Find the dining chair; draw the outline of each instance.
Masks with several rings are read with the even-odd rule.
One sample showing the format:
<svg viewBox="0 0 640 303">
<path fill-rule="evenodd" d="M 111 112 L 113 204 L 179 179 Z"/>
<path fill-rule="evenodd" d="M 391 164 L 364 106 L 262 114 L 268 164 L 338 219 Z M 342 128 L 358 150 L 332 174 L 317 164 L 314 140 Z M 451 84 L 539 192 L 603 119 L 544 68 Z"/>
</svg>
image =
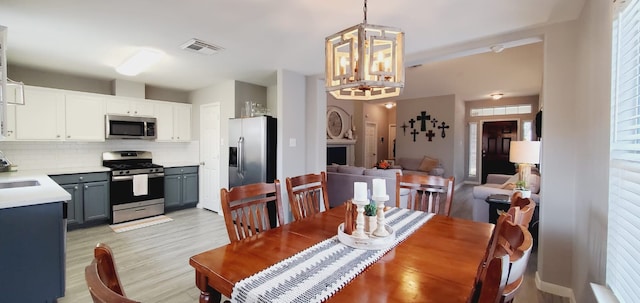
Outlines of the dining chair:
<svg viewBox="0 0 640 303">
<path fill-rule="evenodd" d="M 320 212 L 321 211 L 320 207 L 323 203 L 325 211 L 329 209 L 329 204 L 327 192 L 327 177 L 324 171 L 319 174 L 308 174 L 300 176 L 286 178 L 286 187 L 289 199 L 289 202 L 294 219 L 297 221 Z"/>
<path fill-rule="evenodd" d="M 453 199 L 454 177 L 445 178 L 437 176 L 408 174 L 404 175 L 400 173 L 396 173 L 396 207 L 401 207 L 401 194 L 401 190 L 404 189 L 402 192 L 407 194 L 406 204 L 406 208 L 410 209 L 423 211 L 450 216 L 451 204 Z"/>
<path fill-rule="evenodd" d="M 503 293 L 507 282 L 509 267 L 509 260 L 508 255 L 502 255 L 504 256 L 491 258 L 486 267 L 485 274 L 481 281 L 477 284 L 477 288 L 471 298 L 469 302 L 476 303 L 497 303 L 501 302 Z"/>
<path fill-rule="evenodd" d="M 533 218 L 536 206 L 536 204 L 534 200 L 530 198 L 523 198 L 521 192 L 515 192 L 511 198 L 511 202 L 510 207 L 508 211 L 512 218 L 512 222 L 522 225 L 528 228 Z"/>
<path fill-rule="evenodd" d="M 103 243 L 98 243 L 94 249 L 94 258 L 90 264 L 85 267 L 85 279 L 90 293 L 94 303 L 110 303 L 114 302 L 123 303 L 134 303 L 139 302 L 127 298 L 122 287 L 116 268 L 111 248 L 107 245 Z"/>
<path fill-rule="evenodd" d="M 226 226 L 230 241 L 235 242 L 272 228 L 278 224 L 283 224 L 283 220 L 281 198 L 281 188 L 279 180 L 275 179 L 273 183 L 258 183 L 239 186 L 234 187 L 229 190 L 225 188 L 221 188 L 221 202 Z M 269 213 L 271 208 L 271 213 L 275 213 L 275 217 Z"/>
</svg>

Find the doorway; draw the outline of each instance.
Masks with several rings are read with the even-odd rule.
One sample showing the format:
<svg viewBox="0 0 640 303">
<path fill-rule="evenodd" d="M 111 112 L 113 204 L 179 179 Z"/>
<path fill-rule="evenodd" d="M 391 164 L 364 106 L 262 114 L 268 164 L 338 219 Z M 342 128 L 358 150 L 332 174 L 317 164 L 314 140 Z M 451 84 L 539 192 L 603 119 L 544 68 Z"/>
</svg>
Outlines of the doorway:
<svg viewBox="0 0 640 303">
<path fill-rule="evenodd" d="M 377 157 L 377 123 L 367 122 L 365 126 L 365 159 L 364 166 L 368 168 L 372 168 L 376 165 L 378 160 Z"/>
<path fill-rule="evenodd" d="M 388 136 L 389 140 L 388 141 L 388 150 L 387 159 L 395 159 L 395 154 L 396 128 L 396 124 L 391 124 L 389 125 Z"/>
<path fill-rule="evenodd" d="M 509 161 L 510 142 L 517 140 L 518 128 L 518 122 L 515 120 L 499 121 L 483 122 L 482 127 L 482 184 L 486 183 L 487 174 L 515 174 L 515 165 Z"/>
</svg>

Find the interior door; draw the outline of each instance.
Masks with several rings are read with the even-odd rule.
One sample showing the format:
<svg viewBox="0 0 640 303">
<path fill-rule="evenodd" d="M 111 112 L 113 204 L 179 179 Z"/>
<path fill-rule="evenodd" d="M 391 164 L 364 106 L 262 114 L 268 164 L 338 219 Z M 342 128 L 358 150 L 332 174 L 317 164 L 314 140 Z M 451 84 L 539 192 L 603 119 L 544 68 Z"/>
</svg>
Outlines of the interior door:
<svg viewBox="0 0 640 303">
<path fill-rule="evenodd" d="M 396 130 L 396 126 L 395 124 L 391 124 L 389 125 L 388 146 L 388 154 L 387 159 L 395 159 L 395 150 Z"/>
<path fill-rule="evenodd" d="M 209 104 L 201 105 L 200 110 L 200 175 L 199 206 L 216 212 L 222 214 L 219 194 L 220 190 L 220 151 L 221 147 L 220 120 L 220 103 Z"/>
<path fill-rule="evenodd" d="M 515 165 L 509 161 L 510 142 L 517 140 L 517 130 L 518 124 L 516 120 L 510 121 L 500 121 L 484 122 L 482 128 L 482 184 L 486 183 L 487 174 L 515 174 Z"/>
<path fill-rule="evenodd" d="M 376 141 L 377 135 L 377 126 L 375 123 L 367 122 L 365 128 L 365 167 L 369 168 L 374 167 L 377 163 L 377 139 Z"/>
</svg>

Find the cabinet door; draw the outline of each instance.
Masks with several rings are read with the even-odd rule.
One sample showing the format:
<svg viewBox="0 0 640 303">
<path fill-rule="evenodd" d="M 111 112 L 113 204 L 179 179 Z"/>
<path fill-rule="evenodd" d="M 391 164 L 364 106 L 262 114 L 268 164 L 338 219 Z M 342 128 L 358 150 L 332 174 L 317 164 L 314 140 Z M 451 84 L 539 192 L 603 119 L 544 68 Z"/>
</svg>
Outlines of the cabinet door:
<svg viewBox="0 0 640 303">
<path fill-rule="evenodd" d="M 102 221 L 110 219 L 110 209 L 108 195 L 109 191 L 108 189 L 108 181 L 102 181 L 98 182 L 83 183 L 83 195 L 84 217 L 85 222 L 94 221 Z"/>
<path fill-rule="evenodd" d="M 131 112 L 130 107 L 130 103 L 128 100 L 124 99 L 113 98 L 106 101 L 106 112 L 109 114 L 126 115 L 130 115 Z"/>
<path fill-rule="evenodd" d="M 83 223 L 82 204 L 82 192 L 79 184 L 67 184 L 60 186 L 64 189 L 71 195 L 71 199 L 67 203 L 67 222 L 69 226 Z"/>
<path fill-rule="evenodd" d="M 64 127 L 65 123 L 65 115 L 64 94 L 58 91 L 25 87 L 25 105 L 16 106 L 16 140 L 63 140 L 65 133 Z"/>
<path fill-rule="evenodd" d="M 188 104 L 175 104 L 174 107 L 174 136 L 176 141 L 189 141 L 191 138 L 191 112 L 192 106 Z"/>
<path fill-rule="evenodd" d="M 154 105 L 152 102 L 144 101 L 134 101 L 132 105 L 133 105 L 133 115 L 140 116 L 150 116 L 150 117 L 154 116 Z"/>
<path fill-rule="evenodd" d="M 183 177 L 183 190 L 182 195 L 183 199 L 183 204 L 198 203 L 198 174 L 184 174 Z"/>
<path fill-rule="evenodd" d="M 6 124 L 7 133 L 3 140 L 6 141 L 14 141 L 15 139 L 16 132 L 15 131 L 15 121 L 16 105 L 10 104 L 8 104 L 6 108 L 7 110 L 7 120 L 5 126 Z"/>
<path fill-rule="evenodd" d="M 182 182 L 181 184 L 182 175 L 165 175 L 164 179 L 165 189 L 165 207 L 172 207 L 181 205 L 182 199 Z"/>
<path fill-rule="evenodd" d="M 83 141 L 105 141 L 105 133 L 104 129 L 105 125 L 104 119 L 105 111 L 105 103 L 103 98 L 91 95 L 75 94 L 67 94 L 65 107 L 66 111 L 66 140 Z"/>
<path fill-rule="evenodd" d="M 164 102 L 157 102 L 155 105 L 155 115 L 157 119 L 157 125 L 156 123 L 157 133 L 157 137 L 156 141 L 170 141 L 174 139 L 174 128 L 173 130 L 174 118 L 173 108 L 172 104 Z"/>
</svg>

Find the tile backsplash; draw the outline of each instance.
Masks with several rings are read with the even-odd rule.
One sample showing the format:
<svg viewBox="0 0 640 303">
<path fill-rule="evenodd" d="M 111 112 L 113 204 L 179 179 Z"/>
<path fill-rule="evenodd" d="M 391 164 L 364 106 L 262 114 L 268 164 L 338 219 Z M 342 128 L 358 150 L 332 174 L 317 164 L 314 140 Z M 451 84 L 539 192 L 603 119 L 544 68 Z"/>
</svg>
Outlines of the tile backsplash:
<svg viewBox="0 0 640 303">
<path fill-rule="evenodd" d="M 134 150 L 151 151 L 153 155 L 153 162 L 165 165 L 171 163 L 199 163 L 199 141 L 194 141 L 181 143 L 167 142 L 156 142 L 140 140 L 112 140 L 103 142 L 0 142 L 0 149 L 13 164 L 18 166 L 18 170 L 45 169 L 53 169 L 102 166 L 102 153 L 107 151 Z"/>
</svg>

